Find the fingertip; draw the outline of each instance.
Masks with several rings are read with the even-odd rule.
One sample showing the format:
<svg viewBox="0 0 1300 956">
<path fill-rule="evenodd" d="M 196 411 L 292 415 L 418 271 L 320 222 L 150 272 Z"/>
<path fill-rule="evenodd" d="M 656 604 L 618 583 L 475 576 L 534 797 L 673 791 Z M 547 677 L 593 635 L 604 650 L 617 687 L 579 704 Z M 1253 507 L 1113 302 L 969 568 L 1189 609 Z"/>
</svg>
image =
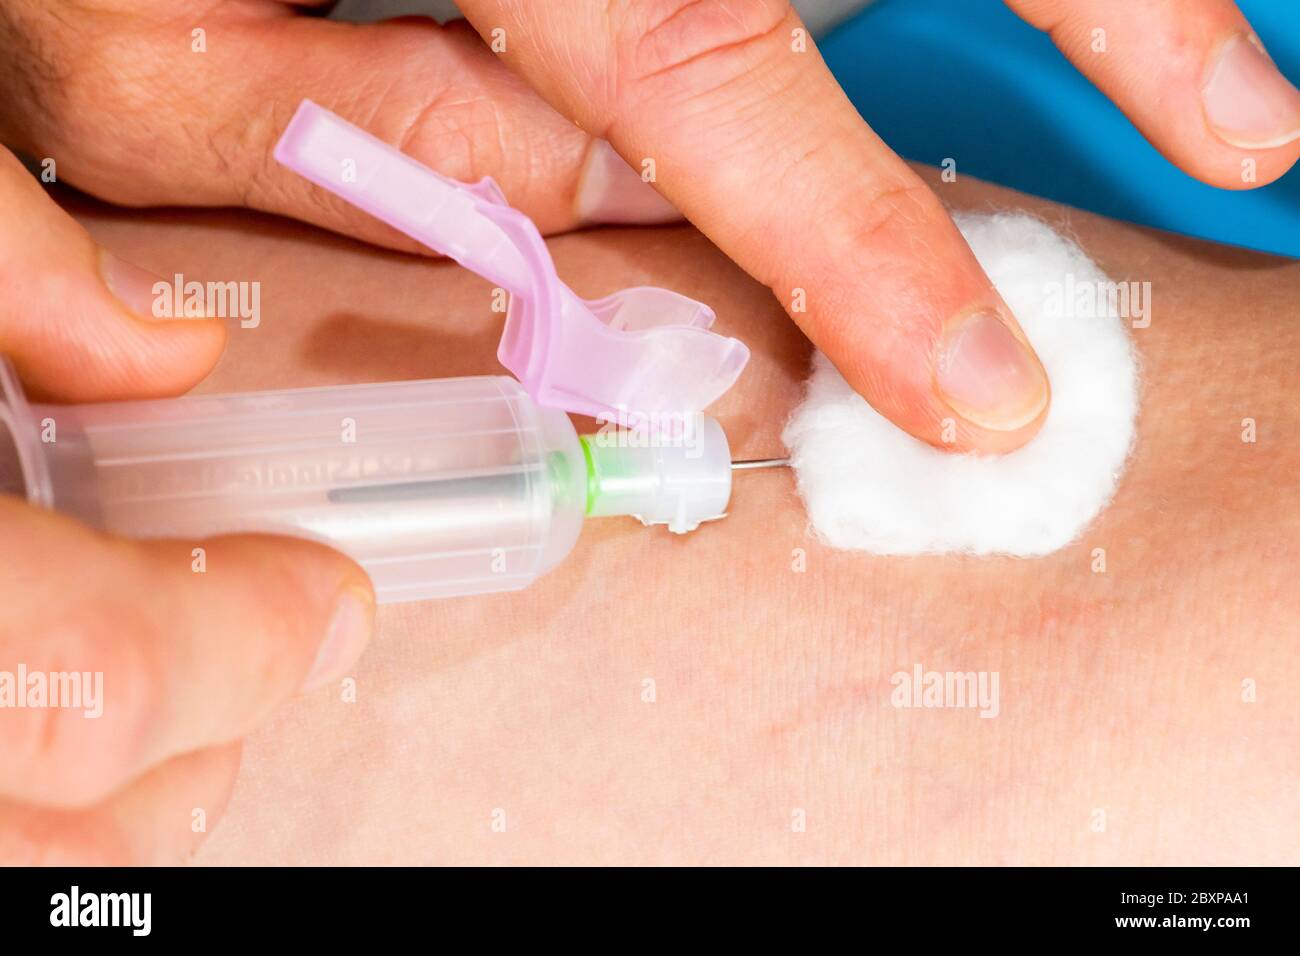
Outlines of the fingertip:
<svg viewBox="0 0 1300 956">
<path fill-rule="evenodd" d="M 0 305 L 0 340 L 34 397 L 66 401 L 97 401 L 173 395 L 191 388 L 211 370 L 225 345 L 224 323 L 215 318 L 170 319 L 176 313 L 154 307 L 160 303 L 175 303 L 174 286 L 103 248 L 24 171 L 4 167 L 18 162 L 0 149 L 0 198 L 9 214 L 0 233 L 0 266 L 6 294 Z"/>
<path fill-rule="evenodd" d="M 170 539 L 128 543 L 137 559 L 125 587 L 154 633 L 167 635 L 167 640 L 145 639 L 169 715 L 167 721 L 151 723 L 143 751 L 150 762 L 240 738 L 301 689 L 309 672 L 319 680 L 333 679 L 353 664 L 368 642 L 373 625 L 374 594 L 365 572 L 349 558 L 322 544 L 301 538 L 266 534 L 234 534 L 198 540 Z"/>
<path fill-rule="evenodd" d="M 188 390 L 210 372 L 223 351 L 228 335 L 225 323 L 217 316 L 187 315 L 174 284 L 99 246 L 98 253 L 100 275 L 118 307 L 131 322 L 131 333 L 123 344 L 131 378 L 129 389 L 134 397 L 174 395 Z M 131 355 L 127 344 L 139 355 Z"/>
<path fill-rule="evenodd" d="M 43 277 L 31 288 L 20 290 L 26 312 L 11 344 L 11 353 L 33 398 L 66 402 L 93 402 L 170 397 L 186 392 L 203 379 L 219 361 L 228 335 L 223 320 L 215 318 L 154 318 L 149 311 L 146 272 L 97 247 L 87 255 L 98 259 L 101 267 L 95 272 L 70 267 Z"/>
<path fill-rule="evenodd" d="M 126 394 L 114 397 L 139 399 L 171 397 L 186 393 L 204 379 L 216 365 L 224 351 L 229 335 L 225 321 L 218 318 L 178 319 L 146 322 L 136 319 L 137 326 L 144 326 L 140 333 L 148 343 L 147 352 L 141 355 L 141 360 L 152 359 L 154 364 L 147 371 L 134 369 L 124 386 Z"/>
<path fill-rule="evenodd" d="M 1288 173 L 1300 158 L 1300 144 L 1269 150 L 1245 150 L 1224 144 L 1215 157 L 1203 156 L 1178 159 L 1177 166 L 1189 175 L 1215 188 L 1233 191 L 1249 191 L 1274 183 Z"/>
<path fill-rule="evenodd" d="M 374 627 L 375 605 L 373 590 L 367 581 L 364 588 L 355 585 L 344 588 L 333 611 L 327 630 L 301 688 L 302 692 L 308 692 L 340 679 L 360 657 L 368 643 Z"/>
<path fill-rule="evenodd" d="M 1300 92 L 1278 69 L 1255 34 L 1247 32 L 1237 32 L 1226 38 L 1210 55 L 1206 78 L 1201 91 L 1205 118 L 1212 131 L 1228 145 L 1250 150 L 1271 150 L 1290 146 L 1300 140 Z"/>
<path fill-rule="evenodd" d="M 954 416 L 941 422 L 940 436 L 937 442 L 930 440 L 930 444 L 953 453 L 971 453 L 989 455 L 1001 455 L 1013 452 L 1029 443 L 1040 431 L 1050 411 L 1050 396 L 1036 416 L 1015 428 L 1001 430 L 984 427 L 967 419 Z"/>
<path fill-rule="evenodd" d="M 300 538 L 248 535 L 225 539 L 226 544 L 246 553 L 258 592 L 252 599 L 262 602 L 282 629 L 293 633 L 298 646 L 293 667 L 296 675 L 285 693 L 312 690 L 341 676 L 361 656 L 373 632 L 376 602 L 373 586 L 367 573 L 351 558 L 321 543 Z"/>
<path fill-rule="evenodd" d="M 585 224 L 621 224 L 644 225 L 660 224 L 681 220 L 681 214 L 625 161 L 606 140 L 593 139 L 581 172 L 575 199 L 575 218 Z"/>
<path fill-rule="evenodd" d="M 970 450 L 1007 451 L 1021 446 L 1038 431 L 1050 405 L 1050 383 L 1043 364 L 1017 324 L 1002 308 L 978 307 L 957 315 L 947 323 L 940 340 L 933 382 L 937 398 L 955 414 L 962 425 L 961 434 Z"/>
<path fill-rule="evenodd" d="M 1179 163 L 1191 174 L 1215 187 L 1232 190 L 1250 190 L 1275 182 L 1292 169 L 1300 157 L 1300 91 L 1283 75 L 1253 32 L 1240 30 L 1230 33 L 1209 49 L 1200 90 L 1201 120 L 1211 139 L 1209 149 L 1184 150 Z"/>
<path fill-rule="evenodd" d="M 1141 5 L 1122 0 L 1093 0 L 1087 4 L 1063 0 L 1008 0 L 1010 6 L 1035 27 L 1048 32 L 1067 58 L 1131 119 L 1148 141 L 1178 168 L 1208 185 L 1229 190 L 1251 190 L 1280 179 L 1300 159 L 1300 90 L 1280 71 L 1233 0 L 1189 0 L 1185 2 Z"/>
<path fill-rule="evenodd" d="M 841 367 L 847 380 L 878 412 L 908 434 L 946 453 L 1006 454 L 1024 446 L 1040 431 L 1051 409 L 1051 384 L 1045 368 L 1015 319 L 1000 306 L 981 304 L 958 312 L 931 340 L 928 332 L 914 327 L 911 346 L 872 350 L 874 356 Z"/>
</svg>

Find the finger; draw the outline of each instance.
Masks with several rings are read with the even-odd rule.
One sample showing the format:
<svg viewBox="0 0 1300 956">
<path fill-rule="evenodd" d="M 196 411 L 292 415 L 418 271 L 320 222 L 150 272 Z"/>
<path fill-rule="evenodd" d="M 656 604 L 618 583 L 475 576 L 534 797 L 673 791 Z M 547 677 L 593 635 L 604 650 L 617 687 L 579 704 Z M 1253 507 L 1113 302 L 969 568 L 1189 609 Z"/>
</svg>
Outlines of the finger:
<svg viewBox="0 0 1300 956">
<path fill-rule="evenodd" d="M 461 7 L 484 36 L 501 27 L 515 40 L 504 57 L 562 111 L 610 142 L 634 165 L 653 161 L 660 190 L 733 259 L 771 288 L 793 317 L 876 409 L 917 437 L 947 449 L 1001 451 L 1019 446 L 1036 431 L 1046 413 L 1050 392 L 1041 364 L 939 201 L 857 116 L 785 2 L 735 0 L 695 3 L 679 0 L 629 5 L 574 4 L 568 17 L 501 0 L 470 0 Z"/>
<path fill-rule="evenodd" d="M 550 108 L 486 46 L 463 20 L 440 26 L 428 19 L 406 18 L 365 25 L 290 20 L 255 36 L 274 63 L 294 50 L 311 49 L 308 66 L 290 76 L 261 77 L 244 99 L 231 99 L 229 109 L 244 112 L 248 99 L 270 104 L 267 125 L 258 132 L 258 153 L 265 160 L 303 98 L 311 98 L 365 125 L 367 130 L 452 178 L 471 182 L 491 175 L 515 206 L 527 212 L 544 232 L 556 232 L 591 223 L 657 223 L 681 218 L 671 205 L 639 177 L 607 143 L 597 141 Z M 378 230 L 352 207 L 332 198 L 326 201 L 326 216 L 319 215 L 323 198 L 304 180 L 285 170 L 259 162 L 246 177 L 253 205 L 355 234 Z M 379 95 L 359 95 L 344 70 L 361 56 L 397 80 Z"/>
<path fill-rule="evenodd" d="M 0 578 L 0 672 L 29 706 L 0 707 L 0 795 L 44 804 L 83 805 L 97 801 L 150 766 L 172 756 L 240 738 L 292 694 L 338 678 L 362 652 L 373 623 L 373 594 L 366 574 L 346 557 L 310 541 L 256 535 L 221 537 L 200 542 L 164 541 L 134 542 L 102 536 L 67 518 L 0 496 L 0 530 L 5 552 L 19 556 Z M 45 707 L 32 695 L 42 686 Z M 16 676 L 29 675 L 26 691 Z"/>
<path fill-rule="evenodd" d="M 542 17 L 535 6 L 508 5 L 509 18 L 491 16 L 492 4 L 465 5 L 489 42 L 505 42 L 505 54 L 557 101 L 553 79 L 571 101 L 565 107 L 581 126 L 622 136 L 621 154 L 646 158 L 654 141 L 659 183 L 676 200 L 692 203 L 691 218 L 752 273 L 767 281 L 790 308 L 792 288 L 806 289 L 809 306 L 795 317 L 877 408 L 917 436 L 953 448 L 1014 448 L 1034 432 L 1046 410 L 1047 389 L 1040 365 L 943 210 L 920 182 L 862 125 L 814 51 L 796 55 L 778 29 L 755 36 L 757 43 L 733 42 L 734 23 L 751 30 L 755 17 L 740 14 L 773 6 L 754 0 L 746 3 L 692 5 L 683 10 L 724 10 L 724 16 L 688 22 L 680 38 L 667 35 L 693 15 L 662 30 L 642 21 L 603 24 L 590 18 L 605 5 L 566 8 L 565 17 Z M 503 74 L 480 46 L 442 44 L 451 34 L 424 22 L 402 21 L 362 28 L 301 19 L 218 22 L 226 42 L 208 46 L 287 66 L 253 78 L 232 61 L 192 111 L 161 123 L 153 105 L 142 123 L 187 170 L 211 170 L 214 154 L 223 173 L 198 177 L 256 204 L 401 247 L 411 244 L 281 170 L 268 167 L 270 145 L 283 128 L 305 82 L 313 97 L 411 151 L 442 170 L 464 179 L 486 171 L 504 180 L 508 196 L 549 230 L 573 223 L 575 208 L 598 209 L 609 202 L 578 200 L 599 176 L 580 171 L 581 189 L 563 188 L 575 177 L 574 128 L 539 106 L 502 111 L 500 102 L 524 103 L 515 84 L 505 98 L 490 95 Z M 353 75 L 341 66 L 362 57 L 392 84 L 322 97 L 314 89 Z M 166 140 L 166 132 L 190 128 L 193 116 L 203 117 L 199 151 Z M 224 61 L 160 57 L 169 79 Z M 660 70 L 655 58 L 684 48 L 703 52 Z M 451 63 L 453 82 L 430 82 L 432 61 Z M 743 75 L 757 55 L 764 63 L 752 77 Z M 141 182 L 139 175 L 111 177 L 114 184 Z M 511 167 L 522 151 L 526 161 L 522 176 Z M 582 152 L 604 154 L 582 135 Z M 250 111 L 248 103 L 272 102 L 266 112 Z M 617 35 L 618 49 L 607 49 L 600 40 Z M 800 203 L 815 205 L 811 219 L 801 213 Z M 628 74 L 609 75 L 610 62 Z"/>
<path fill-rule="evenodd" d="M 1212 185 L 1233 189 L 1252 188 L 1278 179 L 1300 158 L 1300 93 L 1278 70 L 1232 0 L 1182 0 L 1172 3 L 1149 0 L 1007 0 L 1023 19 L 1049 34 L 1068 59 L 1125 112 L 1148 140 L 1178 167 Z"/>
<path fill-rule="evenodd" d="M 195 51 L 189 22 L 167 15 L 134 25 L 134 42 L 105 42 L 122 30 L 108 31 L 97 13 L 87 13 L 78 32 L 60 38 L 77 63 L 61 99 L 40 110 L 27 106 L 22 127 L 32 153 L 58 155 L 61 174 L 85 191 L 125 204 L 245 205 L 294 217 L 395 248 L 416 249 L 415 243 L 273 162 L 272 149 L 303 98 L 311 98 L 446 175 L 469 182 L 491 175 L 514 205 L 528 213 L 545 233 L 568 229 L 587 222 L 663 222 L 679 215 L 614 152 L 557 114 L 507 68 L 462 20 L 441 27 L 431 19 L 405 18 L 371 24 L 349 24 L 302 16 L 284 6 L 221 6 L 204 15 L 202 51 Z M 119 124 L 87 124 L 83 114 L 129 116 Z M 140 170 L 140 154 L 167 156 L 167 161 Z M 357 83 L 358 62 L 374 80 Z"/>
<path fill-rule="evenodd" d="M 225 811 L 239 768 L 240 745 L 231 744 L 177 757 L 152 770 L 100 804 L 86 809 L 57 809 L 0 800 L 0 866 L 142 866 L 175 865 L 190 856 Z"/>
<path fill-rule="evenodd" d="M 0 353 L 9 354 L 27 384 L 36 394 L 76 400 L 158 396 L 183 392 L 203 377 L 218 359 L 226 337 L 222 324 L 216 319 L 155 320 L 152 311 L 154 277 L 97 246 L 84 229 L 54 203 L 41 186 L 6 149 L 0 148 L 0 247 Z"/>
</svg>

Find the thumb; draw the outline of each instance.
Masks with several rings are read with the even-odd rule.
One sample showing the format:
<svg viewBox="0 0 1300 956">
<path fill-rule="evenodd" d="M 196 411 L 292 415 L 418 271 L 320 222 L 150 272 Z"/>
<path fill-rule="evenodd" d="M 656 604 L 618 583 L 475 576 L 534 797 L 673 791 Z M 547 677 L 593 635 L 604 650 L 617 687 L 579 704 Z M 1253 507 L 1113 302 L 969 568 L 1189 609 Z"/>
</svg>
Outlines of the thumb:
<svg viewBox="0 0 1300 956">
<path fill-rule="evenodd" d="M 49 708 L 0 712 L 0 796 L 44 805 L 81 806 L 96 803 L 145 771 L 178 755 L 233 741 L 249 732 L 288 697 L 341 677 L 361 653 L 372 627 L 373 593 L 365 574 L 353 561 L 315 542 L 259 535 L 225 536 L 203 540 L 204 565 L 194 565 L 194 540 L 129 541 L 110 537 L 69 519 L 0 495 L 0 544 L 22 542 L 23 558 L 0 573 L 0 672 L 99 674 L 89 720 L 83 708 Z"/>
<path fill-rule="evenodd" d="M 503 0 L 465 0 L 461 6 L 482 35 L 501 27 L 513 40 L 504 55 L 551 103 L 585 129 L 610 141 L 635 169 L 653 160 L 659 190 L 730 257 L 774 291 L 795 320 L 875 409 L 916 437 L 952 451 L 1009 451 L 1029 440 L 1045 418 L 1051 394 L 1045 372 L 1018 325 L 935 195 L 862 121 L 834 80 L 788 3 L 776 0 L 614 5 L 590 0 L 566 5 L 564 14 Z"/>
<path fill-rule="evenodd" d="M 151 310 L 155 277 L 99 247 L 82 227 L 61 209 L 10 152 L 0 147 L 0 207 L 7 212 L 0 224 L 0 286 L 6 291 L 0 302 L 0 352 L 10 357 L 34 394 L 71 401 L 156 397 L 183 392 L 201 379 L 218 359 L 225 341 L 225 328 L 218 319 L 153 320 Z"/>
</svg>

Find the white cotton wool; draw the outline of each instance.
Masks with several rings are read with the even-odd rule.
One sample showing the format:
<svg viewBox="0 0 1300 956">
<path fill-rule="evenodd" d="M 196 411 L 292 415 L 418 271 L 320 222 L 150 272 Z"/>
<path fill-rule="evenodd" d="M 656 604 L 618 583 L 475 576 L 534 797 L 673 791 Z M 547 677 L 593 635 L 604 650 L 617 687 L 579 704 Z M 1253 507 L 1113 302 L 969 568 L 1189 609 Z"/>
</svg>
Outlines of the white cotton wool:
<svg viewBox="0 0 1300 956">
<path fill-rule="evenodd" d="M 1082 250 L 1037 219 L 1022 215 L 958 215 L 957 224 L 1039 355 L 1051 382 L 1052 404 L 1039 434 L 1021 449 L 1003 456 L 953 455 L 916 440 L 888 421 L 857 395 L 823 354 L 816 353 L 807 393 L 783 433 L 816 535 L 833 547 L 891 554 L 958 552 L 1031 556 L 1048 554 L 1070 543 L 1111 499 L 1132 443 L 1138 404 L 1138 369 L 1126 327 L 1106 293 L 1108 280 Z"/>
</svg>

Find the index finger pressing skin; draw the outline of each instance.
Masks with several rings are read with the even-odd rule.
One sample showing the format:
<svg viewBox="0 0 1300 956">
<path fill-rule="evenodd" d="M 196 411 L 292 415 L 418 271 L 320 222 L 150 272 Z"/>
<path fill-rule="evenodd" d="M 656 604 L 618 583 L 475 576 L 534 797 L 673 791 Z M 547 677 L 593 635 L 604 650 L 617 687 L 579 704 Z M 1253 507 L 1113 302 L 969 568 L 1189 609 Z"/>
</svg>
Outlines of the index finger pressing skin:
<svg viewBox="0 0 1300 956">
<path fill-rule="evenodd" d="M 1050 397 L 1046 372 L 937 198 L 855 113 L 785 0 L 643 0 L 616 5 L 588 2 L 566 5 L 563 17 L 543 5 L 471 0 L 461 5 L 482 36 L 505 35 L 505 58 L 555 106 L 592 134 L 608 139 L 635 168 L 652 169 L 658 188 L 733 259 L 771 289 L 801 327 L 877 410 L 920 439 L 951 450 L 1007 451 L 1033 436 L 1046 415 Z"/>
</svg>

